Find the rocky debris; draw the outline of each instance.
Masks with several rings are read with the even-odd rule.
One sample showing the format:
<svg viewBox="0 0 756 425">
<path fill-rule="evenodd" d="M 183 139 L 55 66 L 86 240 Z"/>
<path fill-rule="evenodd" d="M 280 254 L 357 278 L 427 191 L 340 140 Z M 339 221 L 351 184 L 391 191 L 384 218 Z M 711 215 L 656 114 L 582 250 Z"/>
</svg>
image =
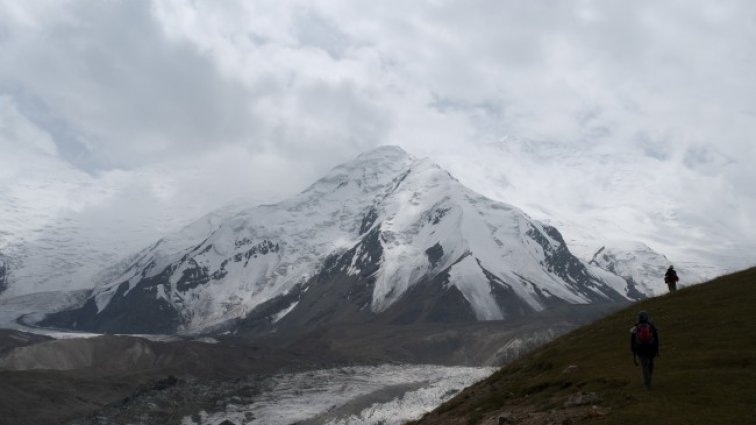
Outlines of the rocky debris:
<svg viewBox="0 0 756 425">
<path fill-rule="evenodd" d="M 0 329 L 0 357 L 2 357 L 18 347 L 31 346 L 43 342 L 52 340 L 50 337 L 17 331 L 9 329 Z"/>
<path fill-rule="evenodd" d="M 578 369 L 578 366 L 576 365 L 569 365 L 562 371 L 561 375 L 565 375 L 570 374 L 574 372 Z"/>
<path fill-rule="evenodd" d="M 139 389 L 133 394 L 124 399 L 119 403 L 124 405 L 127 404 L 136 397 L 147 393 L 151 391 L 162 391 L 174 386 L 180 382 L 179 379 L 171 375 L 167 377 L 153 382 L 147 385 L 143 388 Z"/>
<path fill-rule="evenodd" d="M 37 344 L 15 348 L 0 360 L 0 368 L 18 371 L 35 369 L 58 370 L 73 370 L 102 365 L 116 372 L 128 371 L 133 368 L 144 368 L 152 366 L 156 360 L 156 356 L 149 342 L 138 338 L 105 336 L 93 338 L 76 338 L 45 341 Z"/>
<path fill-rule="evenodd" d="M 210 344 L 187 340 L 153 341 L 138 337 L 105 335 L 91 338 L 75 338 L 64 340 L 51 340 L 19 348 L 17 338 L 3 338 L 0 330 L 0 346 L 7 340 L 13 350 L 0 358 L 0 365 L 13 366 L 0 372 L 0 424 L 70 425 L 153 424 L 179 424 L 183 416 L 191 415 L 201 409 L 216 410 L 215 402 L 239 396 L 249 400 L 257 391 L 254 380 L 239 378 L 247 376 L 267 376 L 285 369 L 316 368 L 322 364 L 320 354 L 304 357 L 267 344 L 263 346 L 242 341 Z M 9 330 L 8 335 L 23 337 L 29 336 Z"/>
<path fill-rule="evenodd" d="M 237 404 L 249 404 L 261 391 L 262 379 L 242 378 L 228 381 L 202 380 L 188 376 L 180 378 L 168 376 L 151 383 L 120 401 L 109 405 L 86 418 L 70 422 L 69 425 L 107 425 L 141 423 L 146 424 L 181 424 L 183 418 L 196 416 L 198 411 L 223 409 L 230 400 Z M 226 419 L 218 425 L 237 424 Z"/>
<path fill-rule="evenodd" d="M 570 395 L 564 403 L 562 408 L 544 410 L 532 404 L 523 404 L 515 406 L 510 406 L 505 410 L 481 422 L 488 425 L 572 425 L 582 423 L 588 419 L 604 417 L 610 413 L 610 408 L 597 406 L 602 400 L 598 393 L 581 391 Z M 577 366 L 568 366 L 565 370 L 574 370 Z"/>
<path fill-rule="evenodd" d="M 152 390 L 156 390 L 158 391 L 166 389 L 175 385 L 180 381 L 175 377 L 171 375 L 164 379 L 162 379 L 158 381 L 153 385 Z"/>
<path fill-rule="evenodd" d="M 564 403 L 565 408 L 595 404 L 601 401 L 601 399 L 596 393 L 592 392 L 581 392 L 583 391 L 570 395 Z"/>
<path fill-rule="evenodd" d="M 593 418 L 602 417 L 608 415 L 610 411 L 610 408 L 603 408 L 599 406 L 593 405 L 592 405 L 584 415 L 584 418 Z"/>
</svg>

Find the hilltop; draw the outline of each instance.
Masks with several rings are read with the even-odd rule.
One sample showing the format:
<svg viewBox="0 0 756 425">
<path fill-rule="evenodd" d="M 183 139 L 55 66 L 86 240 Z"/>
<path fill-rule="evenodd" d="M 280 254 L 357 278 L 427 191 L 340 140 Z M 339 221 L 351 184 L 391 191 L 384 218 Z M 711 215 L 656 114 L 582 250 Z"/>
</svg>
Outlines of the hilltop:
<svg viewBox="0 0 756 425">
<path fill-rule="evenodd" d="M 756 413 L 756 329 L 753 310 L 756 300 L 756 267 L 670 294 L 643 301 L 561 337 L 501 369 L 490 377 L 467 389 L 414 424 L 640 424 L 644 423 L 675 424 L 736 424 L 753 423 Z M 657 361 L 652 391 L 647 392 L 642 388 L 640 370 L 632 364 L 628 333 L 638 310 L 647 310 L 660 332 L 661 353 Z"/>
</svg>

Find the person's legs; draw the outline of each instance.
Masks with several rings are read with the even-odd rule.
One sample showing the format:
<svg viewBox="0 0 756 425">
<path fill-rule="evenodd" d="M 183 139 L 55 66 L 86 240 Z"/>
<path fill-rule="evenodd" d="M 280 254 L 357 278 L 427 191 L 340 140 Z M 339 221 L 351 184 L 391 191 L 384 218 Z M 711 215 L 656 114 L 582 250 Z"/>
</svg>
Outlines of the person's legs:
<svg viewBox="0 0 756 425">
<path fill-rule="evenodd" d="M 651 386 L 651 377 L 653 370 L 653 358 L 644 356 L 639 356 L 640 363 L 642 368 L 643 380 L 644 385 L 647 390 L 650 390 Z"/>
</svg>

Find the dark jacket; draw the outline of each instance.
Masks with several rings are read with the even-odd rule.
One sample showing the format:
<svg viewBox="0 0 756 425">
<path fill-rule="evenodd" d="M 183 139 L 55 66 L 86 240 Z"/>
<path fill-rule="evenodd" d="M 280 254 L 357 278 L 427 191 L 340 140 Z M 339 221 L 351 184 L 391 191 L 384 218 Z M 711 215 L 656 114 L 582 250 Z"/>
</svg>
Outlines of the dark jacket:
<svg viewBox="0 0 756 425">
<path fill-rule="evenodd" d="M 669 268 L 666 273 L 665 276 L 665 282 L 668 283 L 674 283 L 678 281 L 679 279 L 675 270 L 671 268 Z"/>
<path fill-rule="evenodd" d="M 660 343 L 658 331 L 651 322 L 639 322 L 631 328 L 630 343 L 631 350 L 636 356 L 650 357 L 654 357 L 658 355 Z M 639 344 L 636 340 L 636 332 L 639 324 L 644 323 L 650 325 L 653 337 L 653 343 L 649 344 Z"/>
</svg>

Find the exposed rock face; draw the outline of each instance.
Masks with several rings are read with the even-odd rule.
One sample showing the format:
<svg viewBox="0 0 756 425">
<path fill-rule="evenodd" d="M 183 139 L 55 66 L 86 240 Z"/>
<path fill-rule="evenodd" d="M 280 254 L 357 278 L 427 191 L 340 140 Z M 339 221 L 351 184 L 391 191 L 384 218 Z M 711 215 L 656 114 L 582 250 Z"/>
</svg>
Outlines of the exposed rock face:
<svg viewBox="0 0 756 425">
<path fill-rule="evenodd" d="M 124 282 L 118 286 L 116 293 L 108 309 L 108 314 L 100 315 L 94 298 L 89 298 L 81 309 L 53 313 L 39 323 L 44 326 L 54 324 L 61 324 L 72 329 L 83 330 L 90 330 L 107 333 L 142 334 L 146 333 L 169 334 L 176 332 L 179 324 L 178 311 L 165 300 L 156 296 L 158 290 L 156 282 L 161 282 L 168 273 L 164 272 L 151 278 L 143 280 L 141 285 L 128 292 L 128 282 Z"/>
<path fill-rule="evenodd" d="M 2 256 L 0 256 L 0 294 L 6 290 L 8 286 L 8 270 L 7 265 Z"/>
<path fill-rule="evenodd" d="M 516 208 L 486 198 L 467 189 L 445 171 L 429 161 L 415 159 L 398 148 L 384 146 L 336 168 L 299 195 L 278 204 L 253 207 L 219 219 L 217 215 L 198 222 L 142 251 L 122 275 L 97 287 L 82 309 L 50 315 L 44 324 L 94 331 L 140 333 L 167 333 L 215 329 L 228 330 L 236 325 L 259 332 L 341 323 L 374 323 L 465 322 L 513 319 L 559 305 L 616 302 L 633 296 L 624 280 L 572 256 L 557 229 L 532 220 Z"/>
</svg>

